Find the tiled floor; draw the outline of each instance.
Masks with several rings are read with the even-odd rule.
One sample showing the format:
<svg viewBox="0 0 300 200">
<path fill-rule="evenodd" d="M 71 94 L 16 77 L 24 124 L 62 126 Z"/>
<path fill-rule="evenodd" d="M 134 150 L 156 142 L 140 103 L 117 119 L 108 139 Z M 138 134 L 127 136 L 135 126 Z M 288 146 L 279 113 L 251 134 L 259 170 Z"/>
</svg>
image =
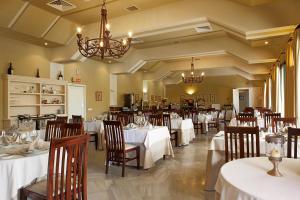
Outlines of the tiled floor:
<svg viewBox="0 0 300 200">
<path fill-rule="evenodd" d="M 88 200 L 155 200 L 166 200 L 170 199 L 175 200 L 214 200 L 214 192 L 206 192 L 203 190 L 205 181 L 205 174 L 207 151 L 212 135 L 211 133 L 207 135 L 199 135 L 189 146 L 174 148 L 175 159 L 159 160 L 156 164 L 156 166 L 148 170 L 138 170 L 134 168 L 126 167 L 126 178 L 121 178 L 121 167 L 114 166 L 110 167 L 108 176 L 105 174 L 104 157 L 104 151 L 96 151 L 92 148 L 90 148 L 88 170 Z"/>
</svg>

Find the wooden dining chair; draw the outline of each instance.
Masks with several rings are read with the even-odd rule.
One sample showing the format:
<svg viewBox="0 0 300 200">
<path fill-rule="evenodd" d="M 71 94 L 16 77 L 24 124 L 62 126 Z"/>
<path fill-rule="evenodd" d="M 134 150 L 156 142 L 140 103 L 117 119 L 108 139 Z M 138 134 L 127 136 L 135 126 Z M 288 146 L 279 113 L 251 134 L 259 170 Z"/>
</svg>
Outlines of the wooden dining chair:
<svg viewBox="0 0 300 200">
<path fill-rule="evenodd" d="M 118 113 L 117 118 L 117 120 L 121 122 L 123 126 L 125 126 L 129 124 L 130 123 L 134 123 L 134 118 L 133 114 L 125 113 Z"/>
<path fill-rule="evenodd" d="M 130 161 L 136 159 L 137 161 L 137 169 L 141 168 L 140 167 L 140 147 L 135 145 L 125 144 L 125 142 L 122 125 L 120 121 L 104 121 L 104 129 L 106 145 L 106 169 L 105 173 L 107 174 L 108 173 L 109 163 L 111 161 L 119 164 L 122 163 L 122 177 L 126 176 L 125 175 L 125 164 Z M 126 157 L 126 154 L 131 152 L 135 152 L 136 156 L 134 157 Z"/>
<path fill-rule="evenodd" d="M 20 199 L 25 200 L 28 198 L 35 200 L 52 200 L 56 199 L 65 200 L 78 199 L 87 200 L 87 169 L 88 147 L 89 135 L 82 135 L 78 136 L 63 138 L 54 138 L 51 140 L 50 147 L 48 163 L 48 172 L 47 179 L 28 186 L 21 189 L 20 194 Z"/>
<path fill-rule="evenodd" d="M 163 119 L 162 114 L 151 114 L 149 117 L 149 122 L 154 126 L 162 126 L 163 124 Z"/>
<path fill-rule="evenodd" d="M 49 121 L 51 120 L 47 121 L 46 129 L 45 134 L 45 141 L 49 141 L 53 138 L 59 138 L 63 137 L 62 130 L 62 128 L 64 124 L 64 122 L 60 121 Z"/>
<path fill-rule="evenodd" d="M 167 126 L 167 127 L 169 131 L 170 135 L 171 139 L 170 137 L 171 142 L 174 141 L 175 143 L 175 147 L 178 147 L 178 131 L 176 130 L 172 130 L 172 127 L 170 114 L 163 114 L 163 126 Z"/>
<path fill-rule="evenodd" d="M 254 117 L 254 113 L 246 112 L 248 113 L 244 112 L 243 113 L 239 113 L 238 116 L 238 117 L 243 118 L 241 117 L 246 117 L 253 118 Z"/>
<path fill-rule="evenodd" d="M 219 118 L 220 112 L 217 110 L 213 111 L 218 113 L 217 114 L 216 118 L 214 118 L 210 121 L 206 122 L 209 124 L 207 124 L 208 126 L 208 130 L 212 128 L 218 129 L 217 130 L 218 133 L 219 131 Z"/>
<path fill-rule="evenodd" d="M 225 161 L 227 162 L 236 159 L 248 157 L 259 157 L 260 155 L 260 149 L 259 132 L 259 128 L 257 127 L 225 127 Z"/>
<path fill-rule="evenodd" d="M 273 118 L 272 123 L 273 121 L 272 125 L 272 129 L 273 133 L 277 133 L 279 131 L 279 127 L 282 125 L 284 127 L 291 125 L 296 126 L 296 118 Z"/>
<path fill-rule="evenodd" d="M 272 126 L 273 118 L 279 118 L 281 117 L 281 113 L 265 113 L 264 116 L 264 126 L 266 129 L 270 126 Z"/>
<path fill-rule="evenodd" d="M 252 127 L 256 127 L 258 123 L 257 122 L 257 118 L 255 117 L 250 117 L 252 118 L 248 117 L 237 117 L 237 126 L 240 127 L 238 126 L 243 126 L 244 124 L 248 124 L 247 125 Z"/>
<path fill-rule="evenodd" d="M 68 116 L 56 116 L 56 119 L 54 120 L 66 123 L 68 122 Z"/>
<path fill-rule="evenodd" d="M 293 128 L 289 127 L 288 130 L 287 148 L 287 157 L 289 158 L 293 158 L 297 159 L 298 157 L 298 141 L 298 137 L 300 137 L 300 129 L 296 128 Z M 292 153 L 292 148 L 293 150 L 293 156 Z"/>
<path fill-rule="evenodd" d="M 247 113 L 252 113 L 254 117 L 254 108 L 252 107 L 245 107 L 244 111 L 242 112 Z"/>
<path fill-rule="evenodd" d="M 83 129 L 82 124 L 78 123 L 64 123 L 62 126 L 62 136 L 65 137 L 69 137 L 74 136 L 83 135 L 84 133 Z"/>
<path fill-rule="evenodd" d="M 204 123 L 200 121 L 198 116 L 199 114 L 199 112 L 197 111 L 191 111 L 189 115 L 190 115 L 192 116 L 188 118 L 192 119 L 193 124 L 195 132 L 197 133 L 195 134 L 199 134 L 199 132 L 202 133 L 204 133 L 203 129 Z"/>
<path fill-rule="evenodd" d="M 83 123 L 83 119 L 81 115 L 72 115 L 72 123 L 77 123 L 75 124 L 79 123 L 82 124 Z"/>
</svg>

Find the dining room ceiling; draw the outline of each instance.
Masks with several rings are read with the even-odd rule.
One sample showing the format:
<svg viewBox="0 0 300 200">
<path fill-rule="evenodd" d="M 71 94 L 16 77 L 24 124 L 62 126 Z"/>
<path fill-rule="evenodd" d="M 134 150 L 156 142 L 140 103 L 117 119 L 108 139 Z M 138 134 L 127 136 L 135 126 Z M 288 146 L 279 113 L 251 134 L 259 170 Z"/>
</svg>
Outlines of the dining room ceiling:
<svg viewBox="0 0 300 200">
<path fill-rule="evenodd" d="M 229 56 L 243 63 L 236 62 L 232 65 L 247 65 L 250 70 L 257 64 L 265 71 L 266 65 L 271 65 L 277 58 L 289 37 L 289 35 L 300 21 L 300 17 L 297 13 L 300 7 L 300 1 L 296 0 L 180 0 L 107 0 L 108 18 L 114 38 L 124 38 L 127 31 L 132 30 L 134 34 L 132 49 L 123 58 L 117 61 L 104 61 L 110 65 L 111 73 L 134 73 L 139 70 L 146 71 L 157 71 L 161 67 L 159 63 L 180 59 L 189 59 L 193 56 Z M 76 44 L 76 27 L 83 27 L 84 35 L 97 37 L 99 32 L 99 14 L 102 0 L 64 0 L 65 5 L 70 4 L 70 9 L 65 8 L 63 12 L 46 4 L 50 3 L 55 4 L 61 0 L 11 0 L 9 1 L 1 1 L 0 22 L 0 36 L 19 40 L 46 47 L 51 49 L 49 60 L 57 62 L 72 62 L 87 60 L 78 55 Z M 212 62 L 224 59 L 219 57 Z M 274 14 L 280 12 L 286 14 L 282 15 Z"/>
</svg>

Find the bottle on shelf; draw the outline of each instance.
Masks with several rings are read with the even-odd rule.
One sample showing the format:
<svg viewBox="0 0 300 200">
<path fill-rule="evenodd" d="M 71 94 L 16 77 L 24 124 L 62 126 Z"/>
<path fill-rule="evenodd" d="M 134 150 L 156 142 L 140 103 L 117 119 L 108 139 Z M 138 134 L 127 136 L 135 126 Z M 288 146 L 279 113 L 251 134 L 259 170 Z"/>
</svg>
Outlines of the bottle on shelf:
<svg viewBox="0 0 300 200">
<path fill-rule="evenodd" d="M 10 75 L 13 75 L 14 73 L 14 69 L 11 62 L 10 61 L 8 71 L 6 72 Z"/>
<path fill-rule="evenodd" d="M 58 76 L 58 80 L 63 80 L 63 76 L 61 70 Z"/>
<path fill-rule="evenodd" d="M 39 78 L 40 78 L 39 67 L 37 70 L 36 77 Z"/>
</svg>

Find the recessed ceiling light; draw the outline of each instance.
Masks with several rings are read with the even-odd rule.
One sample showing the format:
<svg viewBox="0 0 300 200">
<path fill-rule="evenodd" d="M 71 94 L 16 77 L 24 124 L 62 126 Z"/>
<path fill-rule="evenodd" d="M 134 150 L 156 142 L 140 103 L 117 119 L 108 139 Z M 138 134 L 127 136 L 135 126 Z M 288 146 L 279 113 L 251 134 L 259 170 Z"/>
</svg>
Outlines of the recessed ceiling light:
<svg viewBox="0 0 300 200">
<path fill-rule="evenodd" d="M 266 45 L 270 43 L 267 41 L 265 41 L 264 44 L 266 44 Z"/>
<path fill-rule="evenodd" d="M 43 44 L 46 46 L 48 46 L 48 43 L 46 42 Z"/>
<path fill-rule="evenodd" d="M 110 60 L 107 62 L 110 64 L 113 62 Z"/>
</svg>

